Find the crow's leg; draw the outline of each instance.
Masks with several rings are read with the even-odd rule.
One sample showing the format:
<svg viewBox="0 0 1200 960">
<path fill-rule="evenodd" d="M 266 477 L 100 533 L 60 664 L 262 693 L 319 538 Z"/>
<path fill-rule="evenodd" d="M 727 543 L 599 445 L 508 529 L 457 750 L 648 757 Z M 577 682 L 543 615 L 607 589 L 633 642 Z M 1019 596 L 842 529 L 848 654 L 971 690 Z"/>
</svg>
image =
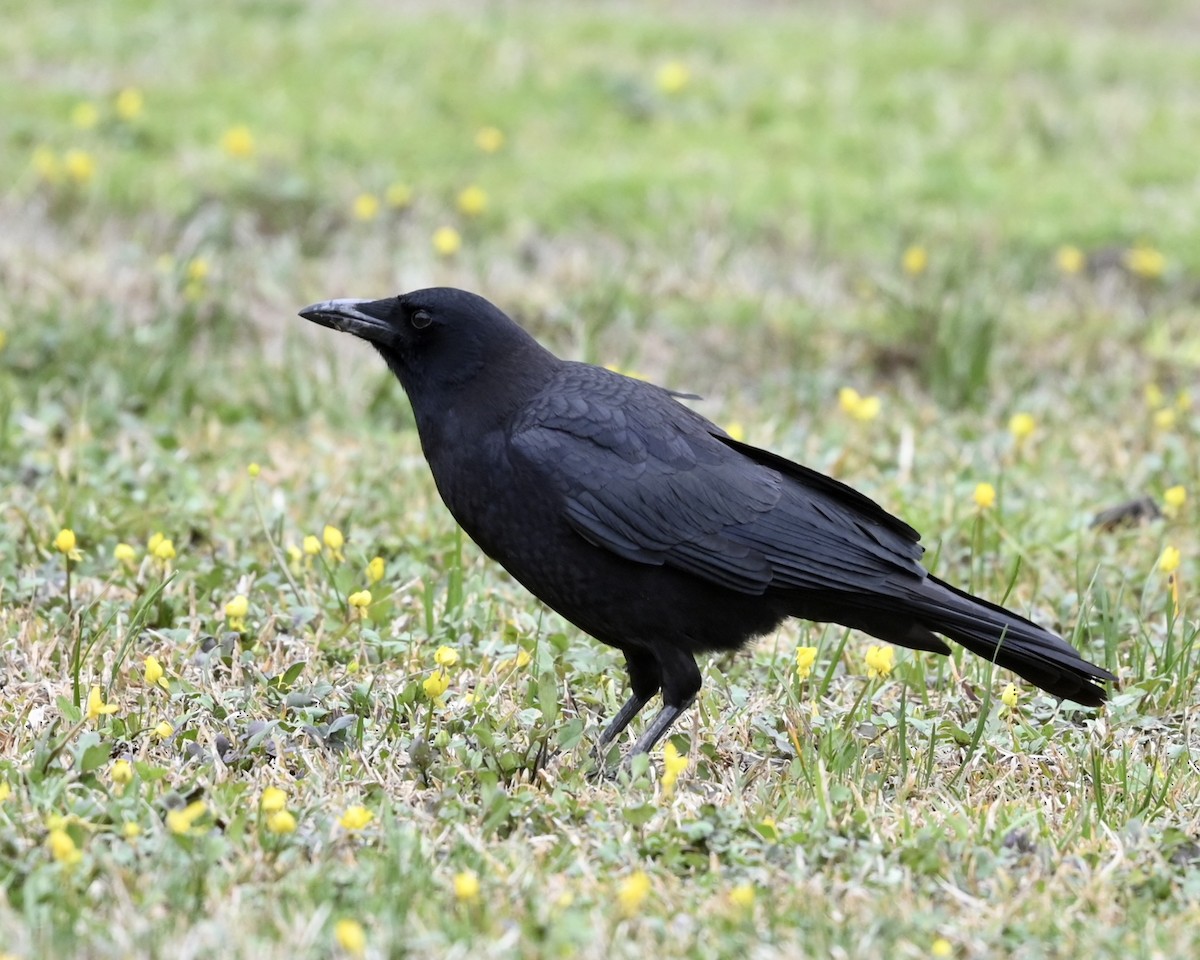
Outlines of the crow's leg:
<svg viewBox="0 0 1200 960">
<path fill-rule="evenodd" d="M 598 749 L 602 749 L 612 742 L 638 714 L 662 686 L 660 664 L 652 654 L 639 650 L 626 650 L 625 654 L 631 691 L 631 695 L 602 733 L 598 742 Z"/>
<path fill-rule="evenodd" d="M 658 665 L 662 679 L 663 707 L 637 741 L 629 754 L 629 758 L 649 751 L 668 733 L 676 719 L 693 704 L 702 685 L 702 676 L 691 654 L 675 646 L 658 650 Z"/>
</svg>

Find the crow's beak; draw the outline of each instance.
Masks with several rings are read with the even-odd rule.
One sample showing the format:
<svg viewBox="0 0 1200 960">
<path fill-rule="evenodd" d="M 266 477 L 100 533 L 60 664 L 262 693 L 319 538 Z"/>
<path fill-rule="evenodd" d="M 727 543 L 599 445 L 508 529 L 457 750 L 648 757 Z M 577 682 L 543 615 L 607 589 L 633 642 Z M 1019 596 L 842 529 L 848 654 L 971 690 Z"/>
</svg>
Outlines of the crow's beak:
<svg viewBox="0 0 1200 960">
<path fill-rule="evenodd" d="M 362 299 L 347 298 L 324 301 L 310 305 L 299 311 L 299 315 L 315 323 L 371 341 L 381 341 L 393 331 L 387 319 L 395 305 L 395 298 L 373 301 Z"/>
</svg>

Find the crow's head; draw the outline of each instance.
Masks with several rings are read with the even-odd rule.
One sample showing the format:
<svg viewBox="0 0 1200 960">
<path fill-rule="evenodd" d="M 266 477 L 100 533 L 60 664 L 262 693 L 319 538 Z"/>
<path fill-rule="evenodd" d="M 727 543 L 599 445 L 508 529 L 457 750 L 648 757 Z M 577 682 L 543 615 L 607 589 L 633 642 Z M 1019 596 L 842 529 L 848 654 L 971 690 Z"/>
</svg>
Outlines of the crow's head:
<svg viewBox="0 0 1200 960">
<path fill-rule="evenodd" d="M 524 357 L 545 354 L 535 341 L 498 308 L 478 295 L 454 288 L 428 288 L 380 300 L 338 299 L 313 304 L 301 310 L 299 315 L 320 325 L 351 334 L 374 344 L 412 398 L 414 392 L 437 392 L 472 379 L 487 366 L 505 368 Z"/>
</svg>

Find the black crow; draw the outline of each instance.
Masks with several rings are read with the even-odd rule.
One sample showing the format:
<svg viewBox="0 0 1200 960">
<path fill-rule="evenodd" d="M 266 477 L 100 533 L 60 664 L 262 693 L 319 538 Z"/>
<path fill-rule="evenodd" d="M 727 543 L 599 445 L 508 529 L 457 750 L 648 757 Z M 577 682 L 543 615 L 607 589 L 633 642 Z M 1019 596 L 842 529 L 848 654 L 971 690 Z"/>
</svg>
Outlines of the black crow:
<svg viewBox="0 0 1200 960">
<path fill-rule="evenodd" d="M 773 453 L 744 444 L 678 401 L 678 393 L 592 365 L 558 359 L 488 300 L 462 290 L 434 287 L 380 300 L 338 299 L 307 306 L 300 316 L 368 341 L 380 352 L 410 398 L 425 456 L 443 501 L 469 536 L 528 590 L 586 633 L 624 652 L 632 694 L 599 738 L 607 746 L 660 690 L 664 707 L 636 742 L 633 753 L 651 750 L 695 698 L 702 684 L 695 653 L 739 647 L 790 616 L 840 624 L 905 647 L 948 655 L 939 633 L 1060 698 L 1098 707 L 1107 697 L 1096 681 L 1116 680 L 1053 633 L 1010 611 L 952 587 L 924 570 L 918 532 L 852 488 Z"/>
</svg>

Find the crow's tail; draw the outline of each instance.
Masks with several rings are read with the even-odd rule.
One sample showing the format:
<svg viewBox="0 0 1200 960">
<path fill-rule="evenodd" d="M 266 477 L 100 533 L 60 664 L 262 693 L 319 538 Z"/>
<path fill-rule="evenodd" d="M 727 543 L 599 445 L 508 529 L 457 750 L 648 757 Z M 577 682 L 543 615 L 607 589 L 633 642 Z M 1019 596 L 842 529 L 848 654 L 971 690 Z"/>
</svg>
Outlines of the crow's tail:
<svg viewBox="0 0 1200 960">
<path fill-rule="evenodd" d="M 1010 670 L 1052 695 L 1089 706 L 1100 706 L 1107 698 L 1107 692 L 1095 681 L 1116 681 L 1112 674 L 1082 658 L 1076 650 L 1055 634 L 1020 616 L 997 605 L 973 596 L 929 575 L 908 607 L 915 621 L 928 630 L 954 640 L 975 654 Z"/>
</svg>

